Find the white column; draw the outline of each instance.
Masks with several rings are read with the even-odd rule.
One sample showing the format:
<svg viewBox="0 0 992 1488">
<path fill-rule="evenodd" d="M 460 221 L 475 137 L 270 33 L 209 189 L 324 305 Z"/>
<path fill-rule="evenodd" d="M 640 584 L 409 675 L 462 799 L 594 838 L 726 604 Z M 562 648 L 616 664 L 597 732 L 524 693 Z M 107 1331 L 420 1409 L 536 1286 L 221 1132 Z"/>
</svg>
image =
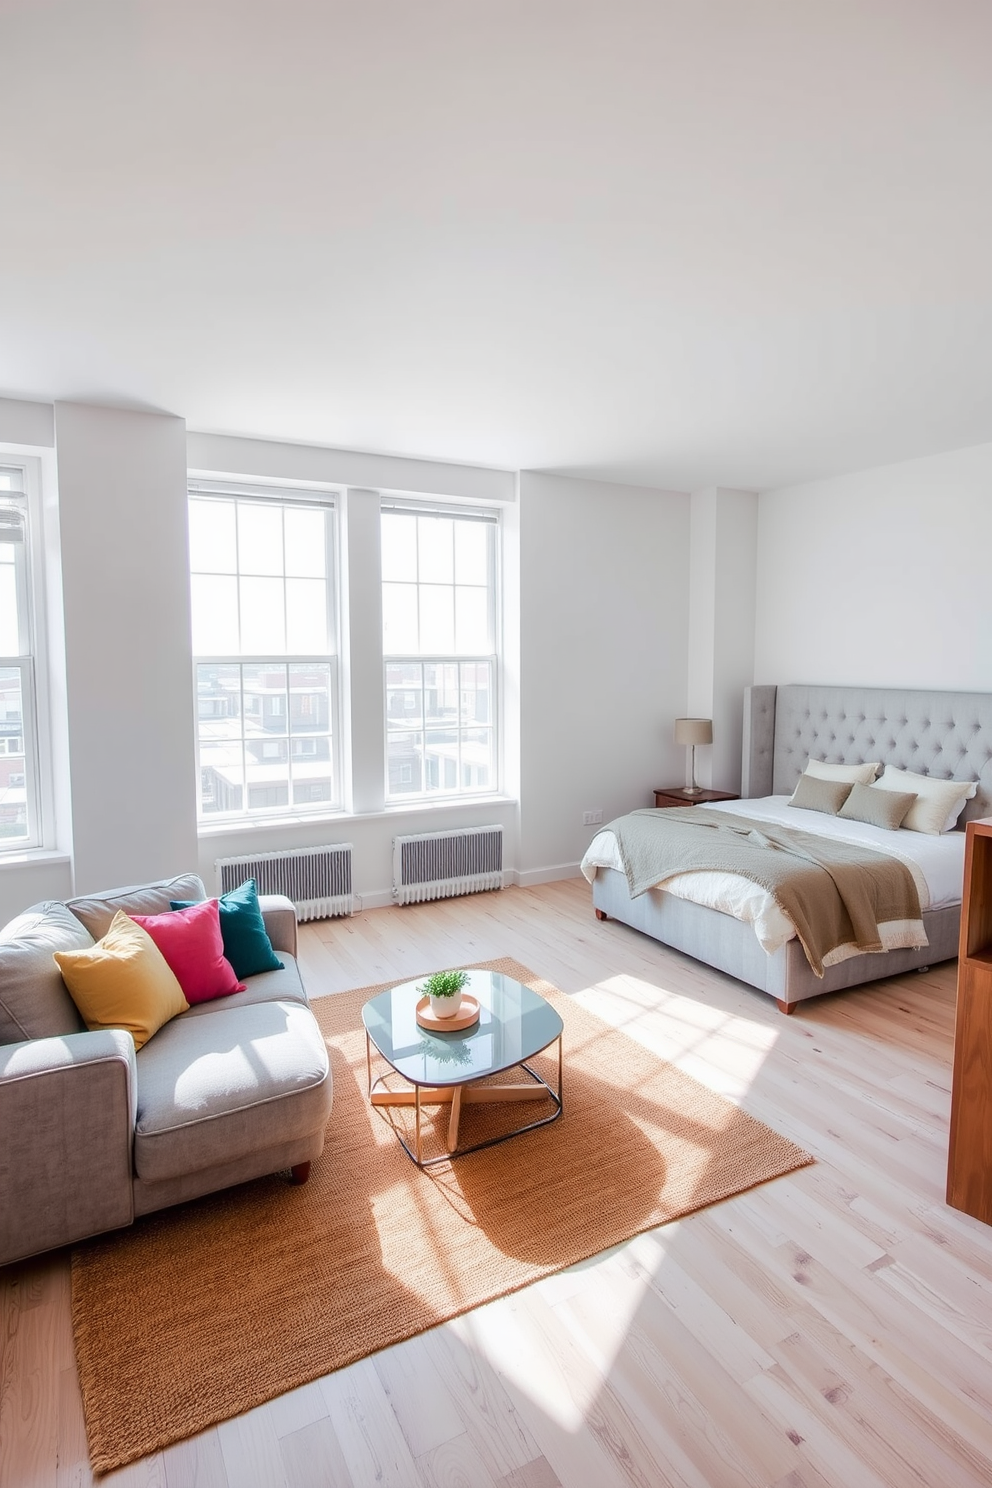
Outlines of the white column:
<svg viewBox="0 0 992 1488">
<path fill-rule="evenodd" d="M 195 733 L 190 623 L 185 424 L 179 418 L 67 403 L 56 404 L 56 422 L 74 883 L 77 894 L 164 877 L 195 867 L 197 859 Z"/>
<path fill-rule="evenodd" d="M 358 814 L 382 811 L 385 802 L 384 699 L 380 557 L 380 500 L 378 491 L 350 488 L 346 493 L 342 543 L 343 619 L 342 656 L 344 695 L 349 711 L 345 729 L 346 752 L 345 779 L 351 781 L 350 810 Z"/>
<path fill-rule="evenodd" d="M 690 599 L 687 714 L 713 719 L 714 745 L 697 752 L 697 779 L 701 785 L 728 790 L 740 788 L 743 691 L 753 681 L 756 596 L 755 583 L 758 493 L 722 488 L 709 488 L 692 494 L 690 529 Z"/>
</svg>

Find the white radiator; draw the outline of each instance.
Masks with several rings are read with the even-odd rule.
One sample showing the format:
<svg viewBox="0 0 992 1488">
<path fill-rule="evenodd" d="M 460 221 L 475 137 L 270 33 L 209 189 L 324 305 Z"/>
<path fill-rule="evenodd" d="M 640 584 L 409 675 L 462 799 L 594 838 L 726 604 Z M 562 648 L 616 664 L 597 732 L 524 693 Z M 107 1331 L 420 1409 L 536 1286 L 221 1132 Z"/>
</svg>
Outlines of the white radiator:
<svg viewBox="0 0 992 1488">
<path fill-rule="evenodd" d="M 259 894 L 283 894 L 292 900 L 300 921 L 353 913 L 352 866 L 352 844 L 335 844 L 304 849 L 217 860 L 215 864 L 221 894 L 225 893 L 241 884 L 246 878 L 254 878 Z"/>
<path fill-rule="evenodd" d="M 399 905 L 500 888 L 503 884 L 502 861 L 502 826 L 490 826 L 395 838 L 393 857 L 393 899 Z"/>
</svg>

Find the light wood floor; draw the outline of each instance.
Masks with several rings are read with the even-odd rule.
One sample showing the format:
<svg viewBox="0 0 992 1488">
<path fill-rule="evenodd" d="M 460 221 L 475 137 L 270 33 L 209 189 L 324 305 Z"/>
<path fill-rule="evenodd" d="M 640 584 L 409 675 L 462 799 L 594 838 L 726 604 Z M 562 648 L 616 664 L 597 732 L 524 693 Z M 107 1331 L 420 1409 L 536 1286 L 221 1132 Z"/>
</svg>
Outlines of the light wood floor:
<svg viewBox="0 0 992 1488">
<path fill-rule="evenodd" d="M 955 965 L 820 999 L 784 1019 L 769 1000 L 618 925 L 595 922 L 584 882 L 569 882 L 373 913 L 304 928 L 302 955 L 309 989 L 320 994 L 509 954 L 813 1152 L 816 1165 L 630 1242 L 594 1260 L 313 1384 L 102 1480 L 110 1488 L 366 1488 L 597 1488 L 755 1485 L 759 1488 L 935 1488 L 992 1483 L 992 1231 L 943 1204 Z M 90 1484 L 72 1350 L 67 1259 L 61 1254 L 0 1272 L 0 1482 L 13 1488 Z"/>
</svg>

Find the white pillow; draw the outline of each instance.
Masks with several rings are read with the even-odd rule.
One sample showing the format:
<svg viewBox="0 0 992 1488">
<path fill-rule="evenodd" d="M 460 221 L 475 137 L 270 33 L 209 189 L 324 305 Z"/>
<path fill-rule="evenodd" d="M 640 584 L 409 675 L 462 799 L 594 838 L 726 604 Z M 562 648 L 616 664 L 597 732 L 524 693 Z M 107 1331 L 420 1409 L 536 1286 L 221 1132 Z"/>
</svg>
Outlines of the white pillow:
<svg viewBox="0 0 992 1488">
<path fill-rule="evenodd" d="M 874 782 L 881 762 L 872 762 L 859 765 L 851 765 L 827 763 L 810 758 L 805 769 L 804 773 L 820 779 L 868 785 Z"/>
<path fill-rule="evenodd" d="M 954 828 L 966 800 L 973 798 L 977 791 L 977 782 L 943 780 L 906 771 L 887 765 L 881 778 L 875 783 L 877 788 L 901 792 L 913 792 L 918 796 L 901 825 L 905 828 L 931 835 L 939 835 Z"/>
</svg>

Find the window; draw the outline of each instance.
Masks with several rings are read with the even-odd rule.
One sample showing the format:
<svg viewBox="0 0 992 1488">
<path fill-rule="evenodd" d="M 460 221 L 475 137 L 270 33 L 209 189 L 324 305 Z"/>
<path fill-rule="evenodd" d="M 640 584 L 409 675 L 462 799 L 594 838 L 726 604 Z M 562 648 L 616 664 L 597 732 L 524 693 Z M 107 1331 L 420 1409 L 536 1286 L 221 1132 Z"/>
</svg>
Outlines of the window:
<svg viewBox="0 0 992 1488">
<path fill-rule="evenodd" d="M 489 793 L 498 789 L 495 705 L 497 680 L 496 605 L 497 522 L 494 513 L 384 503 L 381 516 L 382 598 L 386 704 L 386 801 L 423 797 L 434 798 Z"/>
<path fill-rule="evenodd" d="M 28 503 L 24 467 L 0 464 L 0 851 L 40 845 L 41 839 L 38 768 L 36 750 L 35 688 Z"/>
<path fill-rule="evenodd" d="M 217 487 L 194 483 L 189 498 L 192 626 L 196 679 L 200 818 L 205 821 L 335 809 L 341 797 L 336 749 L 338 708 L 335 608 L 335 516 L 332 498 L 296 491 Z"/>
</svg>

